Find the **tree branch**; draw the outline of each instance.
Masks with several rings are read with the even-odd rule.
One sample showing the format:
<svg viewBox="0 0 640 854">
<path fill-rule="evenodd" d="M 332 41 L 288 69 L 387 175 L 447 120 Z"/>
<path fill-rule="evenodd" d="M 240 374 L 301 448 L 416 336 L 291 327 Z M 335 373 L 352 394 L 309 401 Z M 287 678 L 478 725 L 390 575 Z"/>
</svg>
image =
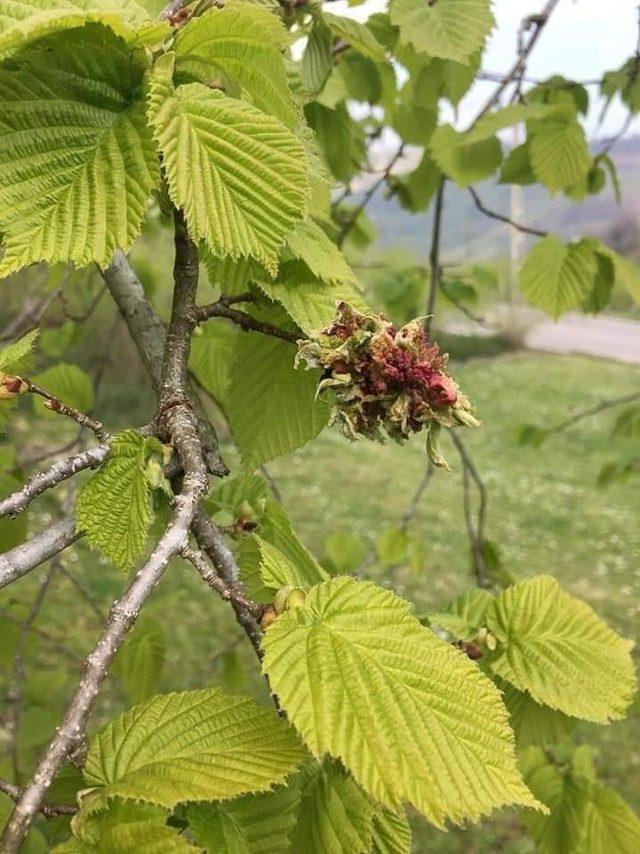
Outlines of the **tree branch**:
<svg viewBox="0 0 640 854">
<path fill-rule="evenodd" d="M 583 410 L 548 428 L 543 428 L 547 434 L 553 434 L 564 431 L 585 418 L 591 417 L 610 409 L 640 400 L 640 392 L 636 392 L 614 398 L 604 399 L 593 406 Z"/>
<path fill-rule="evenodd" d="M 513 227 L 518 231 L 540 237 L 548 236 L 549 232 L 524 225 L 515 221 L 503 214 L 490 210 L 484 205 L 477 192 L 473 186 L 469 186 L 468 190 L 478 210 L 490 218 L 500 221 Z"/>
<path fill-rule="evenodd" d="M 484 531 L 487 503 L 488 498 L 486 488 L 464 444 L 454 429 L 450 429 L 449 433 L 458 452 L 463 466 L 463 502 L 466 526 L 471 548 L 476 583 L 480 587 L 486 587 L 488 583 L 488 576 L 484 550 Z M 480 500 L 476 523 L 473 519 L 473 513 L 471 491 L 471 483 L 472 479 L 478 489 Z"/>
<path fill-rule="evenodd" d="M 216 572 L 209 561 L 201 551 L 185 546 L 180 553 L 182 557 L 193 565 L 207 585 L 218 593 L 224 601 L 230 602 L 248 613 L 256 619 L 260 618 L 263 609 L 261 605 L 249 599 L 237 588 L 226 583 Z"/>
<path fill-rule="evenodd" d="M 82 532 L 76 532 L 74 517 L 69 517 L 58 522 L 36 535 L 31 539 L 0 555 L 0 588 L 6 586 L 29 572 L 50 558 L 59 553 L 83 536 Z"/>
<path fill-rule="evenodd" d="M 55 804 L 45 803 L 40 806 L 39 810 L 45 817 L 50 818 L 65 815 L 71 816 L 76 814 L 78 810 L 75 806 L 63 804 Z M 16 801 L 20 798 L 24 790 L 19 786 L 0 778 L 0 790 Z"/>
<path fill-rule="evenodd" d="M 226 301 L 219 300 L 213 303 L 196 308 L 196 317 L 199 324 L 213 317 L 219 317 L 229 319 L 246 331 L 256 331 L 295 344 L 301 338 L 298 334 L 288 331 L 269 323 L 258 320 L 247 313 L 230 307 Z"/>
<path fill-rule="evenodd" d="M 57 414 L 67 417 L 76 422 L 82 428 L 90 429 L 96 436 L 100 442 L 108 441 L 109 437 L 108 433 L 104 429 L 102 423 L 81 412 L 75 408 L 68 405 L 52 394 L 29 379 L 24 377 L 19 377 L 27 386 L 26 392 L 44 397 L 46 407 Z"/>
<path fill-rule="evenodd" d="M 442 179 L 438 187 L 436 196 L 432 232 L 431 248 L 429 257 L 430 263 L 430 278 L 426 309 L 425 329 L 427 336 L 431 336 L 436 297 L 442 273 L 439 261 L 442 223 L 444 208 L 444 197 L 445 179 Z"/>
<path fill-rule="evenodd" d="M 21 512 L 37 497 L 45 491 L 56 486 L 79 472 L 88 468 L 95 468 L 103 462 L 108 452 L 108 444 L 103 444 L 62 460 L 56 462 L 47 469 L 32 475 L 22 487 L 0 502 L 0 517 L 7 516 L 15 516 Z"/>
</svg>

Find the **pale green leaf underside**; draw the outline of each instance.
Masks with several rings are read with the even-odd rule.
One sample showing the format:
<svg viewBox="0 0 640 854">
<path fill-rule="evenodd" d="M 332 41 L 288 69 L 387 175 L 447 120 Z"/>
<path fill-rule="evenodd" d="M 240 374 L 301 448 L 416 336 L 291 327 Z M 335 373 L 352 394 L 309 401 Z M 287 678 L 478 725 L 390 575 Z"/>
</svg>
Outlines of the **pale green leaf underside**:
<svg viewBox="0 0 640 854">
<path fill-rule="evenodd" d="M 323 281 L 333 284 L 355 283 L 358 279 L 340 250 L 313 220 L 305 220 L 298 223 L 287 239 L 288 246 L 294 257 L 303 260 L 315 277 Z"/>
<path fill-rule="evenodd" d="M 188 24 L 178 35 L 175 43 L 176 71 L 193 75 L 204 84 L 227 75 L 248 93 L 256 107 L 279 118 L 287 127 L 292 127 L 296 118 L 292 94 L 288 84 L 281 48 L 288 40 L 288 34 L 277 17 L 267 10 L 257 6 L 233 4 L 225 9 L 212 9 Z"/>
<path fill-rule="evenodd" d="M 412 614 L 407 603 L 371 583 L 341 577 L 311 589 L 303 606 L 284 613 L 268 628 L 264 640 L 264 671 L 293 724 L 316 755 L 327 753 L 341 759 L 360 784 L 378 801 L 396 810 L 402 801 L 409 801 L 432 822 L 441 826 L 447 817 L 457 822 L 478 817 L 507 802 L 536 805 L 516 769 L 513 737 L 499 692 L 468 658 L 421 626 Z"/>
<path fill-rule="evenodd" d="M 318 372 L 294 368 L 295 349 L 292 345 L 258 333 L 248 333 L 237 341 L 234 364 L 227 396 L 226 407 L 232 433 L 246 468 L 250 469 L 302 446 L 317 436 L 328 422 L 329 410 L 326 402 L 315 400 Z"/>
<path fill-rule="evenodd" d="M 304 217 L 309 189 L 305 150 L 294 135 L 276 119 L 263 113 L 248 103 L 225 96 L 197 82 L 173 89 L 171 80 L 173 61 L 172 54 L 165 54 L 156 65 L 151 85 L 150 116 L 162 153 L 172 201 L 184 211 L 191 234 L 196 240 L 203 239 L 214 255 L 253 256 L 275 275 L 278 263 L 278 250 L 296 222 Z"/>
<path fill-rule="evenodd" d="M 120 434 L 112 441 L 109 453 L 101 467 L 83 487 L 76 502 L 76 521 L 78 530 L 85 531 L 91 546 L 100 550 L 123 570 L 129 569 L 144 551 L 151 517 L 151 507 L 149 486 L 144 472 L 146 439 L 131 429 Z"/>
<path fill-rule="evenodd" d="M 487 625 L 500 642 L 496 656 L 491 663 L 492 671 L 522 691 L 527 691 L 538 702 L 572 716 L 603 723 L 623 717 L 637 687 L 630 651 L 631 643 L 615 633 L 586 604 L 564 592 L 552 577 L 541 576 L 509 587 L 494 600 L 487 613 Z"/>
<path fill-rule="evenodd" d="M 308 854 L 360 854 L 371 850 L 374 805 L 349 775 L 335 762 L 326 761 L 308 768 L 302 773 L 303 787 L 298 820 L 292 835 L 292 851 Z"/>
<path fill-rule="evenodd" d="M 391 24 L 400 27 L 400 36 L 403 43 L 411 44 L 420 52 L 426 53 L 431 56 L 463 62 L 469 61 L 471 55 L 481 48 L 493 27 L 494 21 L 489 0 L 439 0 L 431 5 L 421 0 L 392 0 L 390 7 Z"/>
<path fill-rule="evenodd" d="M 129 249 L 138 233 L 150 193 L 157 180 L 157 160 L 151 135 L 146 126 L 144 101 L 137 93 L 141 86 L 143 71 L 124 42 L 102 26 L 91 25 L 47 40 L 48 50 L 33 48 L 21 55 L 19 67 L 0 69 L 0 228 L 4 234 L 5 254 L 0 265 L 0 275 L 5 276 L 26 265 L 39 261 L 108 264 L 116 248 Z"/>
<path fill-rule="evenodd" d="M 589 292 L 596 270 L 596 262 L 592 246 L 588 240 L 565 245 L 555 235 L 549 235 L 538 242 L 530 251 L 525 259 L 520 272 L 520 284 L 522 291 L 528 300 L 555 318 L 571 308 L 579 305 Z"/>
<path fill-rule="evenodd" d="M 282 788 L 256 795 L 247 795 L 236 800 L 217 803 L 191 805 L 188 809 L 189 828 L 196 843 L 204 847 L 211 854 L 279 854 L 289 851 L 289 837 L 296 820 L 296 811 L 299 801 L 299 791 L 295 784 Z"/>
<path fill-rule="evenodd" d="M 88 785 L 103 787 L 91 796 L 103 801 L 114 796 L 144 801 L 170 808 L 183 801 L 224 800 L 250 792 L 260 792 L 282 781 L 302 761 L 304 753 L 293 731 L 270 709 L 259 705 L 249 698 L 226 695 L 215 688 L 159 695 L 133 708 L 106 726 L 92 741 L 84 770 Z"/>
</svg>

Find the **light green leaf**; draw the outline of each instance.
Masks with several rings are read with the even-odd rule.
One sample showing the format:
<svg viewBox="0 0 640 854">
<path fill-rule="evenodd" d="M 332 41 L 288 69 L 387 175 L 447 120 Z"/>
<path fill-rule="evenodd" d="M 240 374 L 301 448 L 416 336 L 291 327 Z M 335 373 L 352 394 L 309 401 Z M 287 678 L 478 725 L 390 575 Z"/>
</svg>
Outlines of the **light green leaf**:
<svg viewBox="0 0 640 854">
<path fill-rule="evenodd" d="M 494 598 L 490 592 L 484 589 L 478 588 L 470 588 L 455 599 L 450 603 L 447 609 L 449 613 L 458 617 L 465 621 L 466 624 L 475 630 L 481 628 L 485 623 L 487 610 Z"/>
<path fill-rule="evenodd" d="M 279 19 L 268 10 L 255 5 L 233 3 L 222 9 L 213 8 L 193 20 L 179 32 L 174 45 L 176 56 L 176 71 L 207 84 L 214 80 L 228 77 L 248 93 L 257 108 L 278 118 L 288 127 L 294 126 L 296 116 L 281 49 L 289 40 L 288 33 Z"/>
<path fill-rule="evenodd" d="M 322 281 L 334 284 L 354 283 L 358 280 L 339 248 L 332 242 L 319 225 L 312 220 L 306 220 L 297 224 L 295 228 L 287 239 L 288 246 L 294 257 L 303 260 L 313 275 Z"/>
<path fill-rule="evenodd" d="M 283 124 L 247 103 L 228 97 L 199 83 L 194 83 L 174 89 L 172 84 L 173 56 L 166 53 L 156 64 L 151 84 L 150 117 L 162 155 L 172 201 L 184 211 L 192 238 L 205 240 L 210 250 L 220 256 L 253 256 L 274 274 L 277 270 L 279 248 L 294 225 L 305 213 L 309 188 L 306 156 L 302 144 Z M 198 170 L 199 180 L 193 181 L 194 167 Z"/>
<path fill-rule="evenodd" d="M 523 143 L 510 151 L 504 161 L 499 179 L 499 183 L 507 184 L 526 185 L 535 183 L 536 178 L 531 165 L 529 147 L 528 143 Z"/>
<path fill-rule="evenodd" d="M 637 687 L 630 651 L 632 644 L 615 633 L 586 604 L 564 592 L 552 577 L 540 576 L 514 585 L 495 598 L 487 612 L 487 626 L 500 642 L 491 666 L 494 672 L 520 690 L 529 692 L 534 700 L 570 715 L 601 723 L 623 718 Z"/>
<path fill-rule="evenodd" d="M 232 433 L 246 469 L 253 469 L 265 462 L 302 446 L 317 436 L 328 422 L 329 410 L 327 403 L 315 400 L 318 372 L 294 368 L 295 349 L 291 344 L 254 332 L 243 335 L 237 342 L 235 362 L 232 369 L 226 407 Z"/>
<path fill-rule="evenodd" d="M 31 42 L 57 31 L 80 27 L 88 23 L 103 23 L 108 26 L 117 34 L 131 39 L 134 34 L 133 28 L 143 25 L 149 20 L 144 9 L 132 0 L 26 0 L 0 0 L 0 58 L 4 58 L 24 48 Z"/>
<path fill-rule="evenodd" d="M 311 30 L 302 59 L 301 72 L 303 84 L 310 95 L 316 95 L 322 91 L 333 68 L 331 31 L 320 19 L 315 22 Z"/>
<path fill-rule="evenodd" d="M 133 703 L 139 703 L 149 698 L 157 689 L 163 670 L 166 652 L 166 643 L 163 627 L 159 621 L 144 615 L 137 623 L 116 656 L 113 667 L 113 673 L 122 681 L 129 700 Z"/>
<path fill-rule="evenodd" d="M 559 119 L 555 120 L 550 119 L 539 124 L 528 142 L 531 165 L 536 178 L 552 192 L 566 189 L 584 180 L 592 164 L 584 130 L 578 122 Z"/>
<path fill-rule="evenodd" d="M 501 687 L 505 704 L 510 714 L 511 725 L 515 733 L 517 748 L 521 749 L 532 745 L 538 745 L 544 747 L 560 743 L 572 733 L 578 720 L 565 715 L 561 712 L 535 702 L 528 693 L 519 691 L 507 683 L 502 683 Z"/>
<path fill-rule="evenodd" d="M 385 61 L 385 51 L 383 47 L 377 40 L 370 29 L 365 25 L 353 19 L 324 12 L 322 18 L 336 37 L 350 44 L 353 49 L 369 59 L 380 62 Z"/>
<path fill-rule="evenodd" d="M 374 806 L 372 802 L 337 762 L 325 760 L 322 764 L 314 763 L 302 771 L 302 794 L 298 819 L 292 835 L 292 851 L 309 854 L 358 854 L 370 851 L 372 842 L 372 821 Z"/>
<path fill-rule="evenodd" d="M 419 624 L 406 602 L 373 584 L 343 577 L 320 584 L 308 593 L 305 604 L 278 617 L 265 633 L 263 668 L 284 709 L 314 754 L 339 757 L 364 789 L 380 803 L 396 810 L 402 801 L 409 801 L 433 823 L 441 826 L 447 816 L 458 823 L 466 818 L 474 820 L 506 802 L 537 806 L 516 770 L 513 737 L 498 690 L 467 657 Z"/>
<path fill-rule="evenodd" d="M 367 546 L 361 537 L 353 531 L 346 529 L 334 531 L 326 537 L 324 544 L 324 550 L 334 572 L 340 574 L 355 572 L 361 566 L 367 555 Z"/>
<path fill-rule="evenodd" d="M 94 25 L 60 34 L 21 54 L 15 66 L 0 69 L 0 230 L 4 233 L 5 251 L 0 268 L 2 277 L 38 261 L 108 264 L 116 248 L 127 250 L 138 235 L 150 192 L 157 183 L 157 156 L 145 119 L 144 101 L 140 94 L 144 69 L 140 56 L 107 29 Z"/>
<path fill-rule="evenodd" d="M 16 341 L 4 347 L 0 351 L 0 370 L 6 373 L 15 372 L 21 370 L 24 364 L 29 360 L 39 334 L 39 330 L 34 329 Z"/>
<path fill-rule="evenodd" d="M 289 315 L 306 334 L 310 335 L 329 326 L 335 318 L 337 301 L 345 301 L 359 310 L 370 311 L 360 291 L 350 282 L 332 283 L 322 281 L 312 275 L 305 264 L 298 262 L 290 262 L 282 267 L 278 282 L 273 283 L 263 277 L 257 283 L 261 290 L 271 299 L 281 304 Z"/>
<path fill-rule="evenodd" d="M 268 589 L 274 592 L 280 588 L 288 585 L 304 587 L 309 587 L 327 579 L 329 575 L 316 564 L 312 565 L 306 564 L 295 564 L 274 545 L 254 534 L 253 538 L 260 554 L 260 562 L 259 569 L 262 583 Z"/>
<path fill-rule="evenodd" d="M 347 181 L 356 170 L 362 153 L 361 140 L 359 136 L 359 128 L 352 119 L 344 103 L 338 104 L 334 109 L 330 109 L 317 102 L 313 101 L 305 107 L 305 115 L 310 126 L 315 132 L 317 141 L 328 166 L 335 178 L 340 181 Z"/>
<path fill-rule="evenodd" d="M 430 141 L 430 153 L 438 167 L 461 187 L 466 187 L 493 174 L 499 168 L 502 158 L 502 148 L 497 138 L 493 135 L 479 141 L 468 142 L 449 125 L 441 125 L 432 135 Z"/>
<path fill-rule="evenodd" d="M 96 814 L 84 815 L 81 811 L 73 822 L 74 836 L 69 841 L 54 848 L 55 854 L 132 854 L 170 854 L 182 852 L 194 854 L 201 850 L 191 845 L 187 839 L 183 837 L 175 827 L 169 827 L 166 823 L 168 816 L 166 811 L 153 805 L 116 801 L 110 803 L 106 809 Z"/>
<path fill-rule="evenodd" d="M 94 402 L 93 384 L 91 378 L 84 370 L 73 364 L 59 363 L 47 369 L 33 378 L 34 382 L 66 404 L 85 413 L 92 409 Z M 43 401 L 39 398 L 34 398 L 34 404 L 40 411 L 43 407 Z"/>
<path fill-rule="evenodd" d="M 250 258 L 244 257 L 237 259 L 227 256 L 221 258 L 204 249 L 202 257 L 210 283 L 215 287 L 219 288 L 224 295 L 237 295 L 247 291 L 250 282 L 265 275 L 264 271 L 258 263 Z"/>
<path fill-rule="evenodd" d="M 463 62 L 482 47 L 494 24 L 494 20 L 491 10 L 490 0 L 443 0 L 430 4 L 420 0 L 392 0 L 390 7 L 391 23 L 400 28 L 400 38 L 403 43 L 412 44 L 418 51 L 426 53 L 431 56 Z"/>
<path fill-rule="evenodd" d="M 271 710 L 246 697 L 229 696 L 214 688 L 159 695 L 133 708 L 103 728 L 90 745 L 84 770 L 87 783 L 100 788 L 89 797 L 101 803 L 115 796 L 153 803 L 170 809 L 182 801 L 225 800 L 250 792 L 261 792 L 282 781 L 302 761 L 304 753 L 293 731 Z"/>
<path fill-rule="evenodd" d="M 606 256 L 612 262 L 615 273 L 616 281 L 620 283 L 630 294 L 637 303 L 640 303 L 640 268 L 631 260 L 620 255 L 602 244 L 598 244 L 598 253 Z"/>
<path fill-rule="evenodd" d="M 289 850 L 289 836 L 296 820 L 296 810 L 301 796 L 295 784 L 258 795 L 248 795 L 233 801 L 226 801 L 214 804 L 198 804 L 189 806 L 187 812 L 190 830 L 196 843 L 204 847 L 211 854 L 281 854 Z"/>
<path fill-rule="evenodd" d="M 147 440 L 134 430 L 128 430 L 118 435 L 112 440 L 108 456 L 98 471 L 85 485 L 79 494 L 76 504 L 76 521 L 78 530 L 85 531 L 91 546 L 100 550 L 119 567 L 124 570 L 129 569 L 144 551 L 151 518 L 150 490 L 145 471 Z"/>
<path fill-rule="evenodd" d="M 554 235 L 550 235 L 537 242 L 526 257 L 520 272 L 520 284 L 522 291 L 528 300 L 555 318 L 572 308 L 578 306 L 589 293 L 596 273 L 596 260 L 591 239 L 584 239 L 576 243 L 564 244 Z"/>
<path fill-rule="evenodd" d="M 380 809 L 374 812 L 372 830 L 372 854 L 411 854 L 411 829 L 404 813 L 400 815 L 387 809 Z"/>
<path fill-rule="evenodd" d="M 442 180 L 442 173 L 432 158 L 430 153 L 427 149 L 415 170 L 405 176 L 397 178 L 396 182 L 400 188 L 399 199 L 402 206 L 414 212 L 418 212 L 427 209 Z"/>
</svg>

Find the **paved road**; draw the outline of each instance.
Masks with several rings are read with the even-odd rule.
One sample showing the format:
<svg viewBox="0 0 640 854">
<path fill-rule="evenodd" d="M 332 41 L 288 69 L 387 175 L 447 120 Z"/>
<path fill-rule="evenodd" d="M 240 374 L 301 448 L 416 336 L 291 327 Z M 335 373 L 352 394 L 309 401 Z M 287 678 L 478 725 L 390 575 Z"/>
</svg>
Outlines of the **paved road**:
<svg viewBox="0 0 640 854">
<path fill-rule="evenodd" d="M 557 321 L 543 320 L 530 328 L 525 337 L 525 344 L 528 348 L 550 352 L 586 354 L 634 364 L 640 364 L 640 322 L 608 316 L 587 316 L 576 313 L 569 313 Z"/>
</svg>

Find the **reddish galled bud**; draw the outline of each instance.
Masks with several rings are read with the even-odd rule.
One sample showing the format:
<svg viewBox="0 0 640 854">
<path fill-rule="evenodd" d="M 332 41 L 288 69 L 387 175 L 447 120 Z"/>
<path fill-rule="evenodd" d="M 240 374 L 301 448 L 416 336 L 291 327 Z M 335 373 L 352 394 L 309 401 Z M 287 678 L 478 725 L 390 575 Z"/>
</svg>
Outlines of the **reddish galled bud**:
<svg viewBox="0 0 640 854">
<path fill-rule="evenodd" d="M 1 372 L 0 373 L 0 400 L 7 400 L 24 393 L 28 390 L 28 385 L 20 377 L 12 375 L 7 375 Z"/>
<path fill-rule="evenodd" d="M 481 649 L 475 643 L 471 642 L 462 642 L 459 647 L 464 651 L 468 658 L 475 661 L 483 657 L 483 653 Z"/>
<path fill-rule="evenodd" d="M 266 631 L 267 628 L 273 623 L 274 623 L 278 616 L 274 607 L 270 604 L 264 606 L 262 612 L 260 620 L 260 624 L 262 631 Z"/>
<path fill-rule="evenodd" d="M 452 382 L 446 375 L 439 373 L 435 373 L 426 379 L 428 388 L 436 394 L 440 403 L 444 406 L 449 406 L 455 404 L 458 398 L 458 394 Z"/>
</svg>

